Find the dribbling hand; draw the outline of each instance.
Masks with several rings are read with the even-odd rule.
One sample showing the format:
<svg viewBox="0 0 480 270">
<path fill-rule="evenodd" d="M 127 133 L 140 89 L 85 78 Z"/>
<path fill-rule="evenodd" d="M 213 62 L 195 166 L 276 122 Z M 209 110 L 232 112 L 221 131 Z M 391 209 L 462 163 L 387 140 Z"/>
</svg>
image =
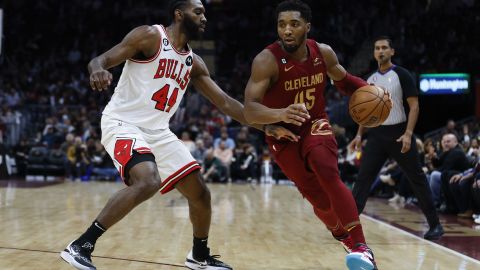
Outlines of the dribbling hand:
<svg viewBox="0 0 480 270">
<path fill-rule="evenodd" d="M 298 103 L 296 104 L 292 104 L 285 108 L 283 110 L 280 117 L 282 122 L 289 123 L 299 126 L 300 126 L 308 119 L 310 119 L 310 116 L 306 107 L 304 103 Z"/>
<path fill-rule="evenodd" d="M 371 83 L 370 85 L 372 85 L 381 89 L 384 91 L 384 95 L 386 95 L 390 101 L 391 99 L 391 94 L 385 87 Z"/>
<path fill-rule="evenodd" d="M 90 85 L 93 90 L 104 91 L 102 90 L 107 90 L 111 83 L 113 78 L 112 74 L 108 71 L 103 69 L 104 70 L 95 71 L 90 74 Z"/>
</svg>

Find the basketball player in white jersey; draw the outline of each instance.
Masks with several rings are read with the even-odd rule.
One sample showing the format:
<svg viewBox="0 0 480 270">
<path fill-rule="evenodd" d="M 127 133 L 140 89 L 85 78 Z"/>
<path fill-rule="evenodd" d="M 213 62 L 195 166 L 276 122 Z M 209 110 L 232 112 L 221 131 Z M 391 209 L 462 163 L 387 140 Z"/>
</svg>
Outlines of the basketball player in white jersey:
<svg viewBox="0 0 480 270">
<path fill-rule="evenodd" d="M 102 143 L 113 160 L 127 187 L 114 194 L 86 232 L 73 242 L 61 253 L 61 257 L 77 269 L 96 269 L 91 260 L 91 254 L 97 239 L 109 228 L 129 213 L 132 209 L 158 192 L 165 193 L 175 188 L 188 200 L 191 221 L 193 226 L 193 247 L 187 256 L 185 264 L 190 269 L 222 270 L 233 269 L 210 254 L 207 242 L 211 218 L 210 193 L 198 173 L 199 165 L 179 139 L 169 129 L 169 120 L 176 111 L 190 81 L 206 97 L 222 111 L 241 123 L 246 123 L 243 114 L 243 105 L 223 92 L 211 78 L 204 62 L 200 57 L 193 53 L 187 42 L 203 33 L 206 25 L 205 10 L 200 0 L 173 0 L 170 4 L 169 12 L 173 22 L 166 28 L 160 25 L 136 27 L 118 44 L 103 54 L 93 59 L 88 65 L 91 87 L 95 90 L 106 90 L 112 82 L 112 76 L 108 69 L 126 62 L 114 94 L 103 112 L 101 124 L 102 132 Z M 280 127 L 267 126 L 267 134 L 296 141 L 297 137 L 287 130 Z"/>
</svg>

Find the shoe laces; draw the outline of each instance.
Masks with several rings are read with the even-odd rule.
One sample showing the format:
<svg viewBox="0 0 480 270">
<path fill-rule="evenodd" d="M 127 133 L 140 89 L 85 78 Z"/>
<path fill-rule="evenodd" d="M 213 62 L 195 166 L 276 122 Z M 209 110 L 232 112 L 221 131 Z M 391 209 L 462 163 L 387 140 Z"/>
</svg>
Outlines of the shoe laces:
<svg viewBox="0 0 480 270">
<path fill-rule="evenodd" d="M 352 251 L 353 252 L 358 253 L 362 253 L 368 255 L 368 256 L 373 263 L 374 259 L 374 256 L 372 251 L 367 245 L 362 243 L 358 243 Z"/>
<path fill-rule="evenodd" d="M 230 269 L 232 268 L 227 264 L 217 259 L 221 257 L 220 255 L 210 255 L 206 258 L 206 262 L 210 265 L 213 265 L 222 267 Z"/>
<path fill-rule="evenodd" d="M 216 262 L 220 261 L 217 259 L 221 257 L 220 255 L 209 255 L 204 259 L 208 262 Z"/>
<path fill-rule="evenodd" d="M 91 253 L 93 252 L 94 246 L 87 242 L 82 245 L 78 244 L 72 244 L 71 247 L 78 255 L 77 256 L 82 258 L 83 259 L 87 259 L 89 263 L 90 261 L 91 263 Z"/>
</svg>

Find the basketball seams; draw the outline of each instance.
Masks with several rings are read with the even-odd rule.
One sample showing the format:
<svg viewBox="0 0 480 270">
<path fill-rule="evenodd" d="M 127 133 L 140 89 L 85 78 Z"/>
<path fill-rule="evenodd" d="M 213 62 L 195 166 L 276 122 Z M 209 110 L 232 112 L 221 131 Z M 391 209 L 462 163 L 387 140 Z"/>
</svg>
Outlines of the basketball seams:
<svg viewBox="0 0 480 270">
<path fill-rule="evenodd" d="M 392 106 L 387 103 L 388 99 L 386 100 L 385 93 L 382 88 L 372 85 L 368 85 L 366 89 L 359 89 L 353 93 L 360 96 L 350 100 L 349 105 L 349 110 L 351 115 L 355 122 L 359 123 L 368 127 L 373 127 L 377 126 L 385 121 L 388 116 Z M 370 120 L 376 120 L 372 124 Z M 371 96 L 365 97 L 366 93 Z M 355 105 L 351 106 L 352 103 L 356 103 Z M 362 102 L 357 103 L 360 99 Z M 375 91 L 371 89 L 375 87 Z M 369 100 L 361 100 L 367 98 Z M 369 108 L 373 108 L 369 110 Z"/>
<path fill-rule="evenodd" d="M 371 110 L 370 111 L 365 117 L 358 121 L 361 122 L 363 123 L 365 119 L 369 118 L 372 114 L 378 107 L 381 103 L 382 102 L 377 102 L 376 106 Z M 353 107 L 353 108 L 357 106 L 357 105 Z"/>
</svg>

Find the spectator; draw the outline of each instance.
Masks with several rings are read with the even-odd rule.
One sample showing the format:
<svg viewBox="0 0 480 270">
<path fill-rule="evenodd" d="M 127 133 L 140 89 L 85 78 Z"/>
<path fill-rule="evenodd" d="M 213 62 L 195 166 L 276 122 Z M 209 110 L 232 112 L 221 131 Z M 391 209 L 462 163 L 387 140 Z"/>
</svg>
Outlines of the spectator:
<svg viewBox="0 0 480 270">
<path fill-rule="evenodd" d="M 479 146 L 478 139 L 476 138 L 472 138 L 470 142 L 470 146 L 468 148 L 467 152 L 467 156 L 470 158 L 475 159 L 479 157 Z"/>
<path fill-rule="evenodd" d="M 69 147 L 67 151 L 67 158 L 69 162 L 67 169 L 67 177 L 74 181 L 76 180 L 80 180 L 81 178 L 86 172 L 87 167 L 90 163 L 90 161 L 87 152 L 87 148 L 85 144 L 83 144 L 81 137 L 77 136 L 74 140 L 74 144 Z"/>
<path fill-rule="evenodd" d="M 451 194 L 453 199 L 454 207 L 458 212 L 457 216 L 461 218 L 471 218 L 473 213 L 472 202 L 473 201 L 472 194 L 472 185 L 474 181 L 475 176 L 480 172 L 480 162 L 477 162 L 474 167 L 463 172 L 453 175 L 449 180 L 449 190 Z"/>
<path fill-rule="evenodd" d="M 232 162 L 233 152 L 234 151 L 226 146 L 226 141 L 220 141 L 219 145 L 214 150 L 214 156 L 222 162 L 226 169 L 227 177 L 230 177 L 230 166 Z"/>
<path fill-rule="evenodd" d="M 48 126 L 47 129 L 42 138 L 42 144 L 43 144 L 48 147 L 47 148 L 51 149 L 55 148 L 56 142 L 57 144 L 58 139 L 54 126 Z"/>
<path fill-rule="evenodd" d="M 204 162 L 201 169 L 201 173 L 206 182 L 226 182 L 227 180 L 227 171 L 225 167 L 219 159 L 214 156 L 214 154 L 213 149 L 207 149 L 205 157 Z"/>
<path fill-rule="evenodd" d="M 445 204 L 442 208 L 442 211 L 451 212 L 456 212 L 454 205 L 452 196 L 448 187 L 449 180 L 453 175 L 463 171 L 469 167 L 469 163 L 465 153 L 458 143 L 457 136 L 452 133 L 447 133 L 442 136 L 441 144 L 443 152 L 438 158 L 435 152 L 426 155 L 427 161 L 432 163 L 435 170 L 430 175 L 429 182 L 432 192 L 432 196 L 437 206 L 440 206 L 444 201 L 441 200 L 442 190 L 445 197 Z"/>
<path fill-rule="evenodd" d="M 92 172 L 97 179 L 101 179 L 113 181 L 121 179 L 118 171 L 115 167 L 112 160 L 108 154 L 99 140 L 95 140 L 95 150 L 92 154 L 92 159 L 91 157 L 93 167 Z"/>
<path fill-rule="evenodd" d="M 207 148 L 206 150 L 204 143 L 202 139 L 197 139 L 195 143 L 195 149 L 192 154 L 192 155 L 198 162 L 201 166 L 204 162 L 204 161 L 206 153 Z"/>
<path fill-rule="evenodd" d="M 222 140 L 223 141 L 224 141 L 226 145 L 226 147 L 232 150 L 235 148 L 235 141 L 231 138 L 229 136 L 227 130 L 227 129 L 225 126 L 221 128 L 221 130 L 220 137 L 215 139 L 214 142 L 214 148 L 217 148 Z"/>
<path fill-rule="evenodd" d="M 446 125 L 444 129 L 443 134 L 449 134 L 447 133 L 454 134 L 457 138 L 458 141 L 460 138 L 459 134 L 456 129 L 456 124 L 454 120 L 452 119 L 448 119 Z"/>
<path fill-rule="evenodd" d="M 256 178 L 256 166 L 257 158 L 256 154 L 255 149 L 252 145 L 248 144 L 243 144 L 245 145 L 235 147 L 235 153 L 231 167 L 231 175 L 232 181 L 250 181 Z"/>
</svg>

